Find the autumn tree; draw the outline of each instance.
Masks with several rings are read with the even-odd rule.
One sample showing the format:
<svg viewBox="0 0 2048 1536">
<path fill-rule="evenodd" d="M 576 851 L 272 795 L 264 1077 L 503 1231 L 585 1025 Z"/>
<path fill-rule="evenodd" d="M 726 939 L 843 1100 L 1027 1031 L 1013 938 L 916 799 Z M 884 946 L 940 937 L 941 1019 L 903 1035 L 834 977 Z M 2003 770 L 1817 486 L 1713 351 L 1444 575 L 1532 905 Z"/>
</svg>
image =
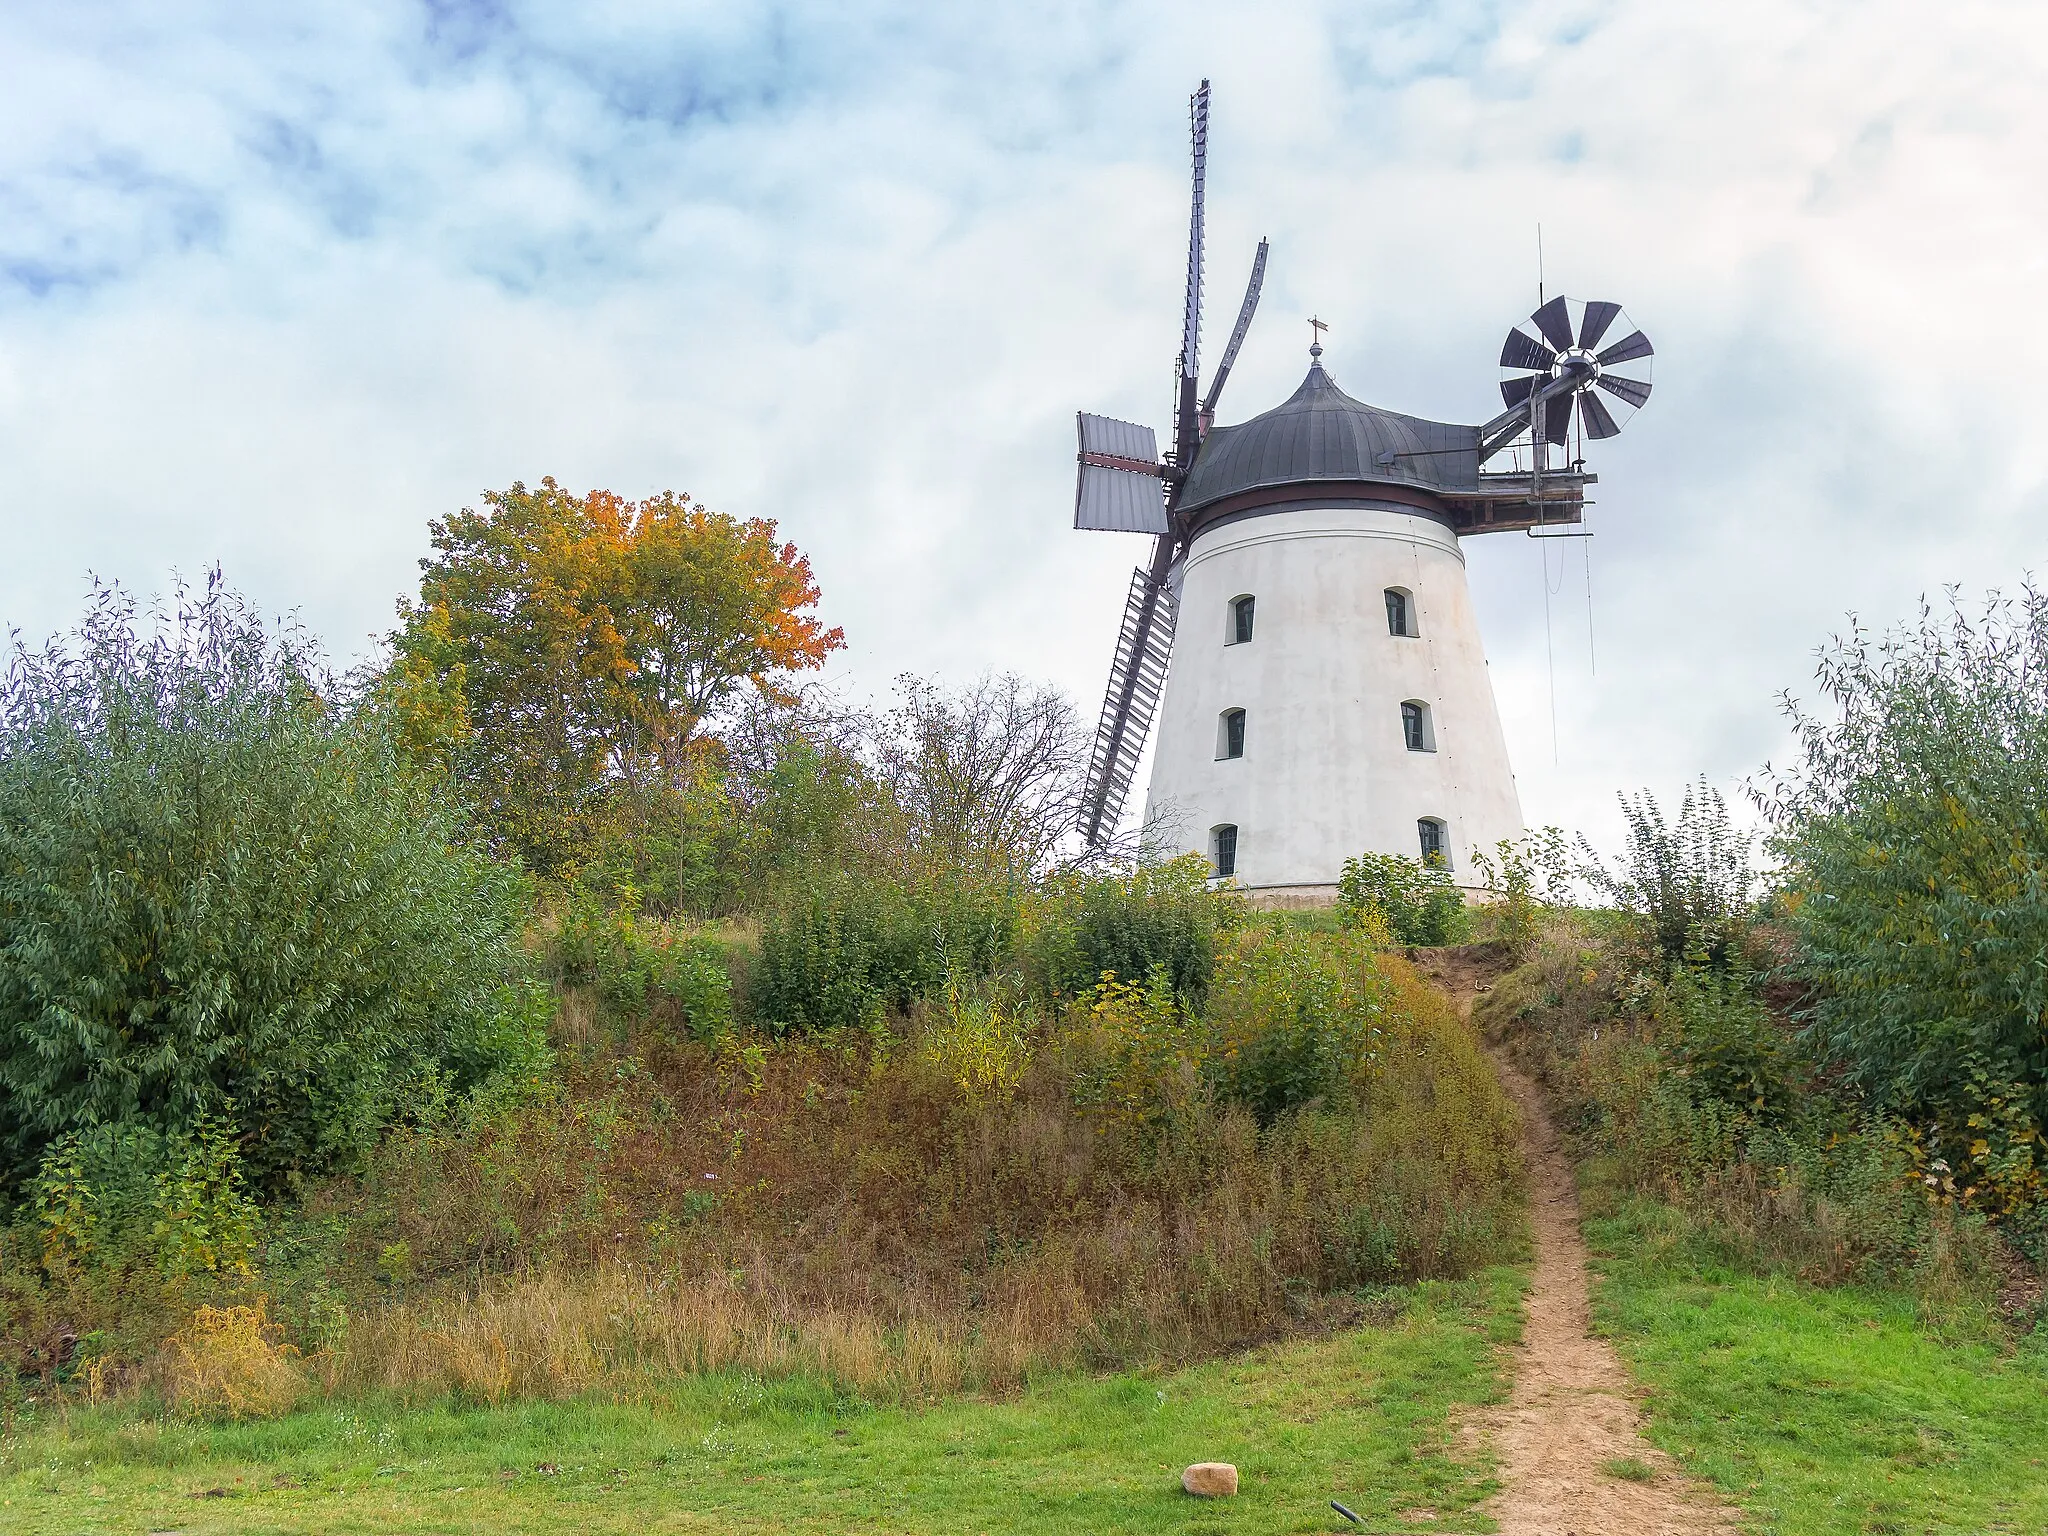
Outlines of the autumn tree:
<svg viewBox="0 0 2048 1536">
<path fill-rule="evenodd" d="M 435 555 L 423 561 L 419 600 L 402 602 L 385 692 L 407 738 L 425 754 L 445 740 L 498 833 L 536 868 L 549 871 L 571 860 L 612 791 L 646 792 L 689 782 L 708 744 L 707 724 L 746 689 L 780 697 L 790 674 L 820 666 L 844 638 L 814 616 L 819 594 L 807 559 L 765 519 L 735 520 L 670 491 L 636 503 L 601 489 L 576 496 L 548 478 L 532 491 L 519 483 L 431 527 Z"/>
</svg>

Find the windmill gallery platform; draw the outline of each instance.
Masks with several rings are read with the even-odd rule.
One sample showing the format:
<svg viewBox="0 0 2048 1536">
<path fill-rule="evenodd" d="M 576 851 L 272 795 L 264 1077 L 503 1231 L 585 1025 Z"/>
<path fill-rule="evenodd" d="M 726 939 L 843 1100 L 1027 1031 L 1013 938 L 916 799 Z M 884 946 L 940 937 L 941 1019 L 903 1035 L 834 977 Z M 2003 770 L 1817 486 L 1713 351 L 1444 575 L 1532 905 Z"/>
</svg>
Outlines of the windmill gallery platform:
<svg viewBox="0 0 2048 1536">
<path fill-rule="evenodd" d="M 1518 795 L 1465 575 L 1462 539 L 1505 530 L 1572 532 L 1593 479 L 1578 453 L 1585 441 L 1611 437 L 1650 394 L 1650 381 L 1610 372 L 1622 363 L 1645 375 L 1653 347 L 1616 304 L 1551 298 L 1509 333 L 1500 357 L 1502 412 L 1480 426 L 1435 422 L 1378 408 L 1347 396 L 1324 368 L 1318 336 L 1306 378 L 1287 401 L 1238 425 L 1214 426 L 1218 398 L 1255 314 L 1269 250 L 1262 240 L 1235 328 L 1204 394 L 1198 371 L 1208 85 L 1191 101 L 1194 195 L 1172 453 L 1161 458 L 1151 427 L 1082 413 L 1074 526 L 1154 535 L 1152 560 L 1133 574 L 1083 796 L 1083 833 L 1098 846 L 1117 829 L 1155 713 L 1160 727 L 1142 827 L 1161 851 L 1197 850 L 1267 906 L 1333 901 L 1344 859 L 1370 850 L 1444 865 L 1469 891 L 1478 879 L 1472 855 L 1523 831 Z"/>
</svg>

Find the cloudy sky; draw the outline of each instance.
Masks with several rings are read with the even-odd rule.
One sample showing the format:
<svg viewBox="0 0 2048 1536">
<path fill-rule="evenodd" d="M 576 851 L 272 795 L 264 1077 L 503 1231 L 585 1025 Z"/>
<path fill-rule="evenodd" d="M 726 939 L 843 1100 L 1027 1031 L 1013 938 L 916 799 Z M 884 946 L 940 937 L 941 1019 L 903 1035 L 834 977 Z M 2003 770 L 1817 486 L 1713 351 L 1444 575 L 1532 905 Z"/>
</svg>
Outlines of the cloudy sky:
<svg viewBox="0 0 2048 1536">
<path fill-rule="evenodd" d="M 1538 223 L 1550 292 L 1619 300 L 1656 341 L 1656 399 L 1596 457 L 1595 540 L 1544 547 L 1515 534 L 1471 542 L 1469 564 L 1529 821 L 1607 828 L 1615 788 L 1674 790 L 1696 771 L 1730 787 L 1783 744 L 1773 695 L 1806 686 L 1812 650 L 1851 611 L 1889 622 L 1926 590 L 2009 586 L 2040 561 L 2048 355 L 2048 15 L 2026 4 L 1810 0 L 1071 4 L 1023 6 L 366 0 L 283 8 L 161 0 L 0 10 L 0 620 L 37 637 L 72 620 L 92 572 L 148 592 L 214 562 L 268 610 L 295 609 L 341 659 L 363 655 L 414 578 L 430 520 L 517 480 L 691 493 L 721 511 L 774 517 L 814 557 L 829 614 L 851 641 L 832 676 L 858 694 L 907 669 L 963 679 L 988 666 L 1055 680 L 1093 716 L 1136 540 L 1070 531 L 1073 410 L 1164 422 L 1185 239 L 1185 98 L 1212 77 L 1211 310 L 1228 311 L 1259 236 L 1274 242 L 1264 305 L 1223 405 L 1227 421 L 1274 405 L 1300 378 L 1311 310 L 1332 322 L 1326 362 L 1349 393 L 1412 413 L 1470 422 L 1493 413 L 1500 336 L 1535 304 Z"/>
</svg>

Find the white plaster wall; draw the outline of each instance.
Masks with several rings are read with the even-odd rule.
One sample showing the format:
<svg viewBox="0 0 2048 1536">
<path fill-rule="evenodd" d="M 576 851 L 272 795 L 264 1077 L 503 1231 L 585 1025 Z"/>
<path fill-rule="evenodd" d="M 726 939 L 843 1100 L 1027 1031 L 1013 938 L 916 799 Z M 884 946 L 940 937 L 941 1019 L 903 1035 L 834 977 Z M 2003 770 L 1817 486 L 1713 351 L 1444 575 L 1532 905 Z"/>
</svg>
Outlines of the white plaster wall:
<svg viewBox="0 0 2048 1536">
<path fill-rule="evenodd" d="M 1522 832 L 1520 809 L 1456 536 L 1439 522 L 1392 504 L 1269 511 L 1203 532 L 1186 557 L 1174 646 L 1161 711 L 1146 817 L 1175 848 L 1210 853 L 1210 828 L 1227 823 L 1238 826 L 1237 879 L 1251 888 L 1335 885 L 1345 858 L 1367 850 L 1417 856 L 1417 820 L 1427 815 L 1447 823 L 1446 848 L 1461 884 L 1474 881 L 1471 852 Z M 1407 699 L 1430 705 L 1436 750 L 1416 753 L 1405 746 L 1400 706 Z M 1391 586 L 1412 592 L 1419 635 L 1390 635 L 1382 594 Z M 1218 760 L 1218 717 L 1230 707 L 1247 711 L 1244 757 Z M 1252 642 L 1229 645 L 1229 604 L 1244 593 L 1257 598 Z"/>
</svg>

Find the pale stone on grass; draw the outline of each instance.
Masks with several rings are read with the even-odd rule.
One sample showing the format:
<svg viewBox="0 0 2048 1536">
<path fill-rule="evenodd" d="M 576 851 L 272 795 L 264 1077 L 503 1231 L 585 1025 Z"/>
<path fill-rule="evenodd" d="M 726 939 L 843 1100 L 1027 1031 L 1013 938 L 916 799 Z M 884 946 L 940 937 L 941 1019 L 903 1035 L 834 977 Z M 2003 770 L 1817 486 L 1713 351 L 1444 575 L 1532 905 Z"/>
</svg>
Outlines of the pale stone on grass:
<svg viewBox="0 0 2048 1536">
<path fill-rule="evenodd" d="M 1238 1492 L 1238 1473 L 1235 1466 L 1227 1463 L 1208 1462 L 1191 1465 L 1183 1472 L 1181 1482 L 1185 1492 L 1195 1496 L 1209 1498 L 1233 1496 Z"/>
</svg>

